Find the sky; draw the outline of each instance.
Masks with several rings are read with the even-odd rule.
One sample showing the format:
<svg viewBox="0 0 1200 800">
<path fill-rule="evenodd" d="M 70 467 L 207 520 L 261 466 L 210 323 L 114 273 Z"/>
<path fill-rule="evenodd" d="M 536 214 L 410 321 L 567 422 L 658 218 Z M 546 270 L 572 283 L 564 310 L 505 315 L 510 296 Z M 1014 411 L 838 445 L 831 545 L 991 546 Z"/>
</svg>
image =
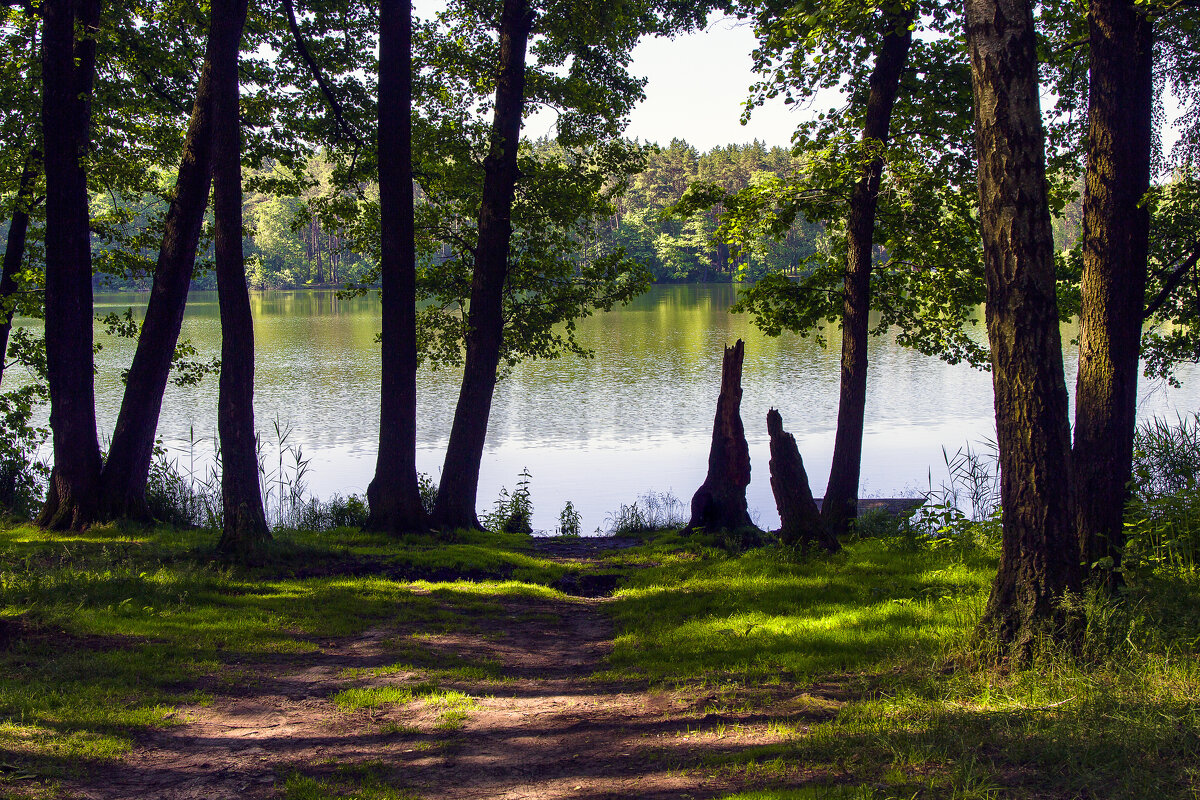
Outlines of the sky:
<svg viewBox="0 0 1200 800">
<path fill-rule="evenodd" d="M 751 67 L 751 54 L 757 42 L 751 27 L 733 18 L 713 15 L 705 29 L 671 39 L 646 37 L 633 51 L 631 73 L 649 79 L 644 89 L 646 97 L 632 112 L 627 136 L 664 145 L 680 137 L 703 152 L 730 143 L 747 143 L 757 138 L 768 146 L 789 146 L 793 131 L 810 111 L 786 105 L 779 99 L 755 109 L 747 125 L 740 124 L 744 103 L 756 78 Z M 525 135 L 535 138 L 553 132 L 554 112 L 543 112 L 526 120 Z M 414 0 L 413 7 L 419 17 L 428 18 L 445 6 L 444 0 Z M 1163 143 L 1168 153 L 1178 136 L 1169 123 L 1163 130 Z M 1178 102 L 1168 94 L 1166 100 L 1168 121 L 1179 118 Z M 827 104 L 834 105 L 837 97 L 831 96 Z M 1048 95 L 1042 103 L 1053 101 Z"/>
<path fill-rule="evenodd" d="M 732 18 L 714 17 L 704 30 L 672 39 L 648 37 L 634 49 L 631 72 L 649 80 L 645 88 L 646 98 L 632 113 L 628 130 L 629 137 L 666 145 L 674 137 L 682 138 L 703 152 L 720 145 L 760 140 L 769 145 L 787 146 L 800 117 L 780 100 L 756 109 L 747 125 L 740 124 L 743 105 L 755 76 L 751 68 L 751 53 L 757 43 L 752 28 Z M 531 119 L 528 129 L 530 134 L 536 136 L 548 131 L 554 120 L 548 117 Z"/>
</svg>

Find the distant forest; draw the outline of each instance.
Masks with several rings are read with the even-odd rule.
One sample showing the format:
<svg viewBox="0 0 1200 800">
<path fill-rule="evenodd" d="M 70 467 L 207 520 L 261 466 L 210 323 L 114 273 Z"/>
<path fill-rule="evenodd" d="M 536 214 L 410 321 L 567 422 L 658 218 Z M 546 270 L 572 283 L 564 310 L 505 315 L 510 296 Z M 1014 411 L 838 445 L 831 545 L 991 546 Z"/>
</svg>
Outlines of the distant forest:
<svg viewBox="0 0 1200 800">
<path fill-rule="evenodd" d="M 770 177 L 786 177 L 794 172 L 798 161 L 788 148 L 767 146 L 760 142 L 724 145 L 703 153 L 680 138 L 664 146 L 645 146 L 645 169 L 614 194 L 611 216 L 597 224 L 588 248 L 594 255 L 619 248 L 649 268 L 658 283 L 754 281 L 770 272 L 803 273 L 805 259 L 825 247 L 824 224 L 799 219 L 780 241 L 758 241 L 752 253 L 740 254 L 716 237 L 721 205 L 687 219 L 670 211 L 693 182 L 704 181 L 733 192 Z M 274 180 L 272 166 L 247 170 L 244 209 L 248 282 L 255 289 L 290 289 L 375 284 L 376 256 L 357 246 L 353 216 L 329 194 L 334 167 L 319 152 L 308 164 L 309 186 L 296 194 L 278 190 L 290 182 Z M 97 246 L 98 266 L 104 265 L 106 253 L 123 261 L 97 270 L 95 281 L 99 290 L 149 290 L 151 272 L 129 267 L 127 246 L 146 230 L 156 229 L 152 223 L 165 205 L 157 196 L 119 208 L 103 195 L 93 200 L 96 230 L 105 232 L 114 244 Z M 1077 197 L 1055 221 L 1056 245 L 1069 248 L 1079 236 L 1081 213 Z M 192 288 L 215 290 L 210 248 L 200 256 Z M 377 198 L 377 186 L 364 187 L 363 195 Z M 144 255 L 152 267 L 154 253 L 147 249 Z M 124 228 L 123 235 L 113 236 L 114 228 Z M 435 248 L 426 257 L 439 258 Z"/>
</svg>

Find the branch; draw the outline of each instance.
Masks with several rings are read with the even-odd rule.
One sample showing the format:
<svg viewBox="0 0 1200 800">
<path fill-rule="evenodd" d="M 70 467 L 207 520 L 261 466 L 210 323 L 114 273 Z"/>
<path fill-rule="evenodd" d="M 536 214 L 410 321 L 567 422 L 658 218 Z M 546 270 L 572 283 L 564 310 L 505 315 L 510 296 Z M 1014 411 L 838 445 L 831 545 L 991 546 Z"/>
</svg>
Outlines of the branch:
<svg viewBox="0 0 1200 800">
<path fill-rule="evenodd" d="M 1054 55 L 1060 55 L 1077 48 L 1089 45 L 1090 43 L 1090 37 L 1085 36 L 1078 39 L 1065 43 L 1054 51 Z"/>
<path fill-rule="evenodd" d="M 324 96 L 333 114 L 338 125 L 351 140 L 361 147 L 362 143 L 361 139 L 345 119 L 343 108 L 335 96 L 330 86 L 321 72 L 304 39 L 296 18 L 293 0 L 281 0 L 288 19 L 288 26 L 296 44 L 298 51 Z"/>
<path fill-rule="evenodd" d="M 161 100 L 168 105 L 171 110 L 179 114 L 190 114 L 191 108 L 179 101 L 168 92 L 165 87 L 159 84 L 151 73 L 146 69 L 139 66 L 138 71 L 148 89 Z"/>
<path fill-rule="evenodd" d="M 1172 272 L 1159 292 L 1143 312 L 1143 319 L 1147 319 L 1157 312 L 1182 282 L 1189 270 L 1195 267 L 1200 258 L 1200 241 L 1197 241 L 1188 257 L 1181 262 Z"/>
</svg>

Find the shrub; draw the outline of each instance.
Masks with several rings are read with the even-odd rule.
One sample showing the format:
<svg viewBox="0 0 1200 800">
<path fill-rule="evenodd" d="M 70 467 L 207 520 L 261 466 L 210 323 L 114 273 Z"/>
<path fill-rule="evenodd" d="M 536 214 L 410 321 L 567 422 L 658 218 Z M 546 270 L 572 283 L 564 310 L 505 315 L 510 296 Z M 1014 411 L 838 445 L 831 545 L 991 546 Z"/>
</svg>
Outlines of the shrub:
<svg viewBox="0 0 1200 800">
<path fill-rule="evenodd" d="M 558 530 L 557 532 L 559 536 L 570 537 L 579 537 L 581 534 L 582 517 L 569 499 L 560 513 Z"/>
<path fill-rule="evenodd" d="M 45 398 L 45 387 L 35 383 L 0 395 L 0 512 L 23 519 L 31 519 L 41 505 L 49 472 L 48 466 L 37 458 L 38 450 L 49 434 L 47 429 L 31 425 L 34 410 Z"/>
<path fill-rule="evenodd" d="M 1141 425 L 1135 435 L 1132 481 L 1132 497 L 1126 515 L 1126 531 L 1127 535 L 1125 567 L 1132 570 L 1143 568 L 1188 572 L 1196 570 L 1200 554 L 1200 414 L 1189 417 L 1179 416 L 1174 423 L 1157 418 Z"/>
<path fill-rule="evenodd" d="M 532 533 L 532 514 L 533 510 L 530 491 L 531 476 L 526 467 L 522 472 L 515 491 L 510 495 L 503 486 L 491 513 L 485 514 L 481 522 L 486 529 L 498 532 L 521 533 Z"/>
</svg>

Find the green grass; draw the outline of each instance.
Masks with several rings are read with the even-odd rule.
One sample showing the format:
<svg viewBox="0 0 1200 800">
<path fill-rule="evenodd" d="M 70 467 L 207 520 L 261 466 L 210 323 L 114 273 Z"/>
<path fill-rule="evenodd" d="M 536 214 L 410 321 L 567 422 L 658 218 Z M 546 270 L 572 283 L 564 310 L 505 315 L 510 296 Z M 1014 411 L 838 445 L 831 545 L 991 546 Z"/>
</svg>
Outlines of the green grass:
<svg viewBox="0 0 1200 800">
<path fill-rule="evenodd" d="M 1090 625 L 1083 647 L 1068 653 L 1059 642 L 1044 641 L 1032 667 L 1020 671 L 996 662 L 974 633 L 996 566 L 988 549 L 914 549 L 878 539 L 853 543 L 837 556 L 797 561 L 775 547 L 733 556 L 701 547 L 658 555 L 659 564 L 634 573 L 612 607 L 621 632 L 605 678 L 641 678 L 667 688 L 703 687 L 716 694 L 709 711 L 774 715 L 768 728 L 778 741 L 699 755 L 699 767 L 743 783 L 785 787 L 735 795 L 738 800 L 788 800 L 792 798 L 1197 797 L 1200 789 L 1200 575 L 1139 576 L 1122 603 L 1081 598 Z"/>
<path fill-rule="evenodd" d="M 929 547 L 915 541 L 869 539 L 852 543 L 836 556 L 804 559 L 775 546 L 731 555 L 729 542 L 644 533 L 641 546 L 613 553 L 591 572 L 624 572 L 623 586 L 606 606 L 617 626 L 615 646 L 597 682 L 615 679 L 700 698 L 719 719 L 689 731 L 685 755 L 664 753 L 669 768 L 700 771 L 748 787 L 727 800 L 784 800 L 832 798 L 1195 798 L 1200 790 L 1200 575 L 1186 570 L 1131 572 L 1129 593 L 1120 604 L 1079 598 L 1090 625 L 1083 647 L 1072 651 L 1045 641 L 1029 670 L 996 663 L 973 633 L 996 568 L 988 547 Z M 444 545 L 429 537 L 390 538 L 343 529 L 323 534 L 293 533 L 276 540 L 262 565 L 236 569 L 213 558 L 211 535 L 189 531 L 104 528 L 66 536 L 19 527 L 0 532 L 0 670 L 0 795 L 55 796 L 56 781 L 84 776 L 93 765 L 122 757 L 139 733 L 176 723 L 175 709 L 244 686 L 269 665 L 372 630 L 396 629 L 377 644 L 384 658 L 365 667 L 348 664 L 339 677 L 350 685 L 332 699 L 348 712 L 408 705 L 436 714 L 435 730 L 449 735 L 466 725 L 480 692 L 503 691 L 501 664 L 448 651 L 438 636 L 466 632 L 503 635 L 505 621 L 555 622 L 550 603 L 568 599 L 552 586 L 577 567 L 537 558 L 522 536 L 462 533 Z M 285 798 L 410 798 L 403 776 L 380 764 L 308 768 L 280 784 Z M 754 742 L 707 747 L 719 732 L 745 730 L 759 724 Z M 394 717 L 371 714 L 383 734 L 409 731 Z"/>
<path fill-rule="evenodd" d="M 293 533 L 276 539 L 263 566 L 236 569 L 214 559 L 212 535 L 191 531 L 98 527 L 83 534 L 54 534 L 23 526 L 0 531 L 0 624 L 17 633 L 0 653 L 0 762 L 14 767 L 0 770 L 0 790 L 17 772 L 43 781 L 81 775 L 90 764 L 121 757 L 139 731 L 172 724 L 176 706 L 206 702 L 212 694 L 245 684 L 253 675 L 252 668 L 285 655 L 315 651 L 327 640 L 356 635 L 378 625 L 408 626 L 427 633 L 462 631 L 503 610 L 496 600 L 519 595 L 561 596 L 547 586 L 571 568 L 528 555 L 526 537 L 464 532 L 444 546 L 425 536 L 400 541 L 344 529 L 324 534 Z M 449 663 L 438 678 L 466 677 L 496 666 Z M 416 578 L 465 574 L 479 579 L 437 583 Z"/>
</svg>

